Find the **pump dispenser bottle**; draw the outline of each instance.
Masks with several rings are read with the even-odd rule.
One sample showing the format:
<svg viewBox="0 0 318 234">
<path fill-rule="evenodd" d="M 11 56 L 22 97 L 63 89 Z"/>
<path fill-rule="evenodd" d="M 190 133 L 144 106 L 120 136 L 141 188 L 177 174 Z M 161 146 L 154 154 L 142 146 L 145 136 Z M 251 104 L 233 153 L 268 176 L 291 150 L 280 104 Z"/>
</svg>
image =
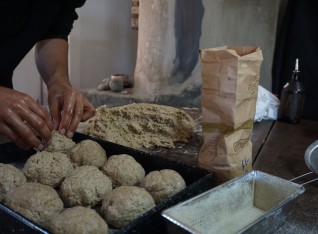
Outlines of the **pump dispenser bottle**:
<svg viewBox="0 0 318 234">
<path fill-rule="evenodd" d="M 278 113 L 278 120 L 283 121 L 281 122 L 293 123 L 293 124 L 297 123 L 301 120 L 303 111 L 303 108 L 305 96 L 305 90 L 303 85 L 299 80 L 299 60 L 297 59 L 296 58 L 295 69 L 292 74 L 292 77 L 290 81 L 284 85 L 281 95 L 281 97 L 280 101 L 281 101 Z"/>
</svg>

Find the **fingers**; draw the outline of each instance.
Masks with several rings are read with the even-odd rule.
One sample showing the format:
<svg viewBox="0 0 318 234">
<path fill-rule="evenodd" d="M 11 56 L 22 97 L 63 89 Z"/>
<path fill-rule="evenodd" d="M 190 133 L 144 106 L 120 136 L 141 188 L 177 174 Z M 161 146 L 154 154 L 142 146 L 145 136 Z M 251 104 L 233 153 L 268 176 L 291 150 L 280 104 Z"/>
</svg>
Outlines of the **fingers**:
<svg viewBox="0 0 318 234">
<path fill-rule="evenodd" d="M 72 134 L 70 133 L 73 129 L 72 126 L 76 125 L 75 128 L 78 126 L 73 122 L 76 120 L 72 120 L 77 116 L 82 114 L 80 113 L 75 113 L 79 111 L 77 110 L 76 109 L 76 105 L 77 107 L 80 103 L 79 97 L 77 93 L 73 91 L 68 93 L 64 98 L 62 102 L 63 106 L 61 114 L 61 119 L 59 128 L 59 132 L 62 134 Z"/>
<path fill-rule="evenodd" d="M 33 103 L 30 103 L 29 107 L 32 112 L 29 114 L 26 109 L 23 114 L 22 112 L 21 114 L 23 119 L 38 133 L 43 140 L 48 141 L 50 140 L 52 131 L 54 130 L 54 124 L 48 111 L 43 108 L 35 103 L 36 102 L 31 102 Z"/>
<path fill-rule="evenodd" d="M 4 134 L 20 147 L 24 149 L 36 148 L 41 149 L 43 148 L 41 141 L 43 138 L 43 141 L 49 141 L 51 139 L 51 135 L 53 128 L 53 124 L 50 115 L 39 105 L 29 96 L 18 91 L 0 87 L 0 132 Z"/>
<path fill-rule="evenodd" d="M 69 128 L 67 129 L 66 136 L 69 136 L 67 137 L 71 138 L 76 130 L 76 129 L 78 125 L 81 120 L 81 118 L 83 114 L 83 107 L 81 102 L 79 101 L 78 100 L 75 104 L 72 118 L 70 122 Z"/>
<path fill-rule="evenodd" d="M 70 124 L 68 129 L 66 135 L 71 138 L 76 130 L 78 125 L 81 121 L 85 121 L 89 119 L 95 115 L 95 110 L 91 103 L 83 96 L 81 96 L 81 99 L 79 98 L 74 107 L 73 117 Z"/>
<path fill-rule="evenodd" d="M 84 101 L 82 102 L 84 102 L 83 113 L 81 120 L 82 122 L 86 121 L 91 118 L 95 115 L 95 109 L 91 103 L 84 97 L 83 96 Z"/>
<path fill-rule="evenodd" d="M 44 114 L 44 109 L 42 113 L 42 111 L 38 109 L 34 112 L 30 112 L 26 110 L 21 108 L 20 113 L 20 118 L 21 118 L 25 121 L 27 125 L 29 125 L 31 129 L 36 133 L 34 134 L 38 134 L 42 141 L 46 142 L 50 141 L 54 127 L 53 123 L 50 119 L 49 115 L 46 114 L 41 117 L 42 114 Z M 23 126 L 22 124 L 20 128 L 16 130 L 20 130 Z M 41 113 L 37 113 L 36 111 L 37 111 Z"/>
<path fill-rule="evenodd" d="M 13 112 L 11 121 L 15 124 L 11 127 L 20 132 L 22 128 L 24 131 L 26 127 L 24 123 L 25 121 L 35 133 L 38 134 L 41 139 L 46 142 L 51 139 L 51 134 L 54 128 L 54 126 L 49 114 L 39 105 L 35 101 L 30 98 L 26 98 L 21 100 L 16 103 L 12 107 Z"/>
<path fill-rule="evenodd" d="M 53 119 L 58 121 L 58 126 L 56 129 L 62 134 L 64 134 L 71 139 L 78 126 L 81 121 L 85 121 L 90 118 L 94 116 L 95 110 L 91 103 L 84 97 L 82 93 L 72 87 L 60 85 L 58 89 L 56 84 L 56 86 L 51 86 L 49 97 L 49 105 Z"/>
<path fill-rule="evenodd" d="M 6 125 L 2 125 L 1 128 L 1 132 L 5 135 L 20 148 L 26 150 L 30 149 L 32 148 L 31 144 L 29 144 L 25 141 L 15 132 L 11 130 L 11 128 Z M 35 142 L 35 148 L 41 144 L 40 142 L 38 145 Z"/>
<path fill-rule="evenodd" d="M 10 117 L 11 118 L 7 121 L 3 122 L 1 126 L 1 132 L 11 139 L 16 145 L 23 149 L 27 150 L 33 148 L 35 148 L 41 151 L 44 147 L 41 141 L 36 135 L 32 128 L 17 115 L 13 112 L 9 113 Z"/>
<path fill-rule="evenodd" d="M 60 125 L 61 117 L 61 111 L 60 98 L 58 97 L 54 97 L 52 101 L 49 97 L 49 106 L 51 115 L 53 120 L 54 128 L 55 130 L 59 130 L 58 129 Z"/>
</svg>

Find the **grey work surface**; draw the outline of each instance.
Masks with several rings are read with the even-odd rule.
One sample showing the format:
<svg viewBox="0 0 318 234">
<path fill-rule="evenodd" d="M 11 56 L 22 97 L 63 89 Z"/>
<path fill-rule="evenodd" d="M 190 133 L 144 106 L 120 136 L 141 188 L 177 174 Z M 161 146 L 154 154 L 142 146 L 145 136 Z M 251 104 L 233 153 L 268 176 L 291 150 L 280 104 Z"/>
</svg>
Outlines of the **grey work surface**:
<svg viewBox="0 0 318 234">
<path fill-rule="evenodd" d="M 289 180 L 309 172 L 309 170 L 305 163 L 304 156 L 306 150 L 309 145 L 318 139 L 318 121 L 303 120 L 297 124 L 289 124 L 276 121 L 264 121 L 254 124 L 252 139 L 253 147 L 253 160 L 254 162 L 253 169 L 258 170 Z M 275 233 L 280 234 L 290 233 L 305 234 L 318 233 L 318 182 L 305 185 L 306 192 L 301 195 L 297 201 L 296 205 L 292 214 L 284 225 L 278 229 Z M 202 141 L 200 134 L 195 134 L 194 138 L 185 145 L 177 145 L 175 149 L 167 150 L 163 150 L 153 149 L 157 155 L 170 158 L 179 161 L 194 165 L 197 165 L 197 157 Z M 301 184 L 316 177 L 314 174 L 295 181 L 297 183 Z M 196 110 L 189 114 L 196 119 Z"/>
<path fill-rule="evenodd" d="M 254 165 L 254 169 L 260 170 L 273 175 L 289 180 L 309 172 L 309 170 L 304 161 L 304 155 L 306 150 L 309 145 L 318 139 L 318 122 L 306 120 L 302 120 L 299 124 L 289 124 L 276 121 L 256 159 Z M 292 214 L 284 225 L 278 229 L 275 233 L 281 234 L 284 233 L 294 233 L 301 234 L 318 233 L 318 181 L 305 185 L 306 192 L 299 197 L 299 198 Z M 300 184 L 318 176 L 313 175 L 293 181 Z"/>
<path fill-rule="evenodd" d="M 181 108 L 185 111 L 194 119 L 195 123 L 195 129 L 194 134 L 190 141 L 186 143 L 175 143 L 175 148 L 171 149 L 164 148 L 160 147 L 155 147 L 148 149 L 141 149 L 145 151 L 153 153 L 157 155 L 178 161 L 192 165 L 198 166 L 197 159 L 200 149 L 203 143 L 202 135 L 201 122 L 201 114 L 198 108 Z M 255 122 L 253 127 L 252 138 L 253 149 L 252 156 L 254 161 L 256 157 L 261 149 L 275 121 L 266 120 L 261 122 Z"/>
<path fill-rule="evenodd" d="M 318 121 L 313 121 L 303 120 L 298 124 L 288 124 L 279 122 L 267 121 L 263 121 L 258 123 L 254 123 L 252 139 L 253 147 L 253 156 L 254 164 L 253 168 L 288 180 L 306 173 L 309 171 L 305 163 L 304 156 L 306 150 L 309 145 L 318 139 Z M 277 230 L 275 234 L 295 233 L 304 234 L 318 233 L 318 182 L 305 185 L 306 191 L 299 198 L 292 214 L 284 225 Z M 195 119 L 197 128 L 193 138 L 187 144 L 176 144 L 176 148 L 172 149 L 163 149 L 155 148 L 146 150 L 154 153 L 159 156 L 165 157 L 192 165 L 197 165 L 197 156 L 202 143 L 202 137 L 200 133 L 200 114 L 198 110 L 194 108 L 185 110 Z M 294 182 L 301 184 L 309 180 L 316 176 L 310 176 Z"/>
</svg>

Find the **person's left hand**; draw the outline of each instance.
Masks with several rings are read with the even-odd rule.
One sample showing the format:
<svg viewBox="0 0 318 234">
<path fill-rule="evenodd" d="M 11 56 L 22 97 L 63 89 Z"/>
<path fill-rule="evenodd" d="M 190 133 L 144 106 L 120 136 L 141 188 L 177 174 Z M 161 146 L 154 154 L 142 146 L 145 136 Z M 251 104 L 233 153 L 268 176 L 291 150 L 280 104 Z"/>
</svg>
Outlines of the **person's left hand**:
<svg viewBox="0 0 318 234">
<path fill-rule="evenodd" d="M 67 83 L 55 82 L 48 87 L 48 102 L 50 111 L 55 125 L 55 129 L 59 131 L 61 134 L 65 134 L 67 137 L 71 138 L 76 130 L 79 122 L 87 120 L 95 115 L 95 110 L 92 105 L 81 92 L 75 89 L 68 84 Z"/>
</svg>

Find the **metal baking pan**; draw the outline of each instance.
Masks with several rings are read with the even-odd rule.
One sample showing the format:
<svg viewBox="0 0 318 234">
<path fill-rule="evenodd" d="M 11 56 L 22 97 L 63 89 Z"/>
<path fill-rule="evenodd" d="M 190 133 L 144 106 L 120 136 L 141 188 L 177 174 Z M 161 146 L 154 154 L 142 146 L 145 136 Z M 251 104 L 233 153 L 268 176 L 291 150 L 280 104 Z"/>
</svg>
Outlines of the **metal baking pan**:
<svg viewBox="0 0 318 234">
<path fill-rule="evenodd" d="M 73 138 L 76 143 L 86 139 L 90 139 L 99 143 L 106 150 L 107 156 L 124 153 L 133 156 L 144 168 L 147 173 L 153 170 L 168 169 L 173 169 L 180 173 L 186 182 L 187 188 L 163 202 L 121 229 L 110 229 L 110 233 L 167 233 L 165 220 L 161 215 L 161 211 L 208 190 L 214 186 L 214 174 L 206 170 L 193 166 L 188 165 L 175 161 L 164 158 L 148 153 L 105 141 L 95 139 L 80 133 L 76 133 Z M 48 231 L 13 211 L 4 205 L 0 203 L 0 233 L 49 233 Z M 13 164 L 20 168 L 30 156 L 36 152 L 34 150 L 26 151 L 20 149 L 12 143 L 0 144 L 0 162 Z"/>
<path fill-rule="evenodd" d="M 218 186 L 190 199 L 167 209 L 161 213 L 166 219 L 171 233 L 215 233 L 220 234 L 224 233 L 228 234 L 233 233 L 271 233 L 282 225 L 292 210 L 297 197 L 305 191 L 304 187 L 298 184 L 255 170 L 251 172 Z"/>
</svg>

